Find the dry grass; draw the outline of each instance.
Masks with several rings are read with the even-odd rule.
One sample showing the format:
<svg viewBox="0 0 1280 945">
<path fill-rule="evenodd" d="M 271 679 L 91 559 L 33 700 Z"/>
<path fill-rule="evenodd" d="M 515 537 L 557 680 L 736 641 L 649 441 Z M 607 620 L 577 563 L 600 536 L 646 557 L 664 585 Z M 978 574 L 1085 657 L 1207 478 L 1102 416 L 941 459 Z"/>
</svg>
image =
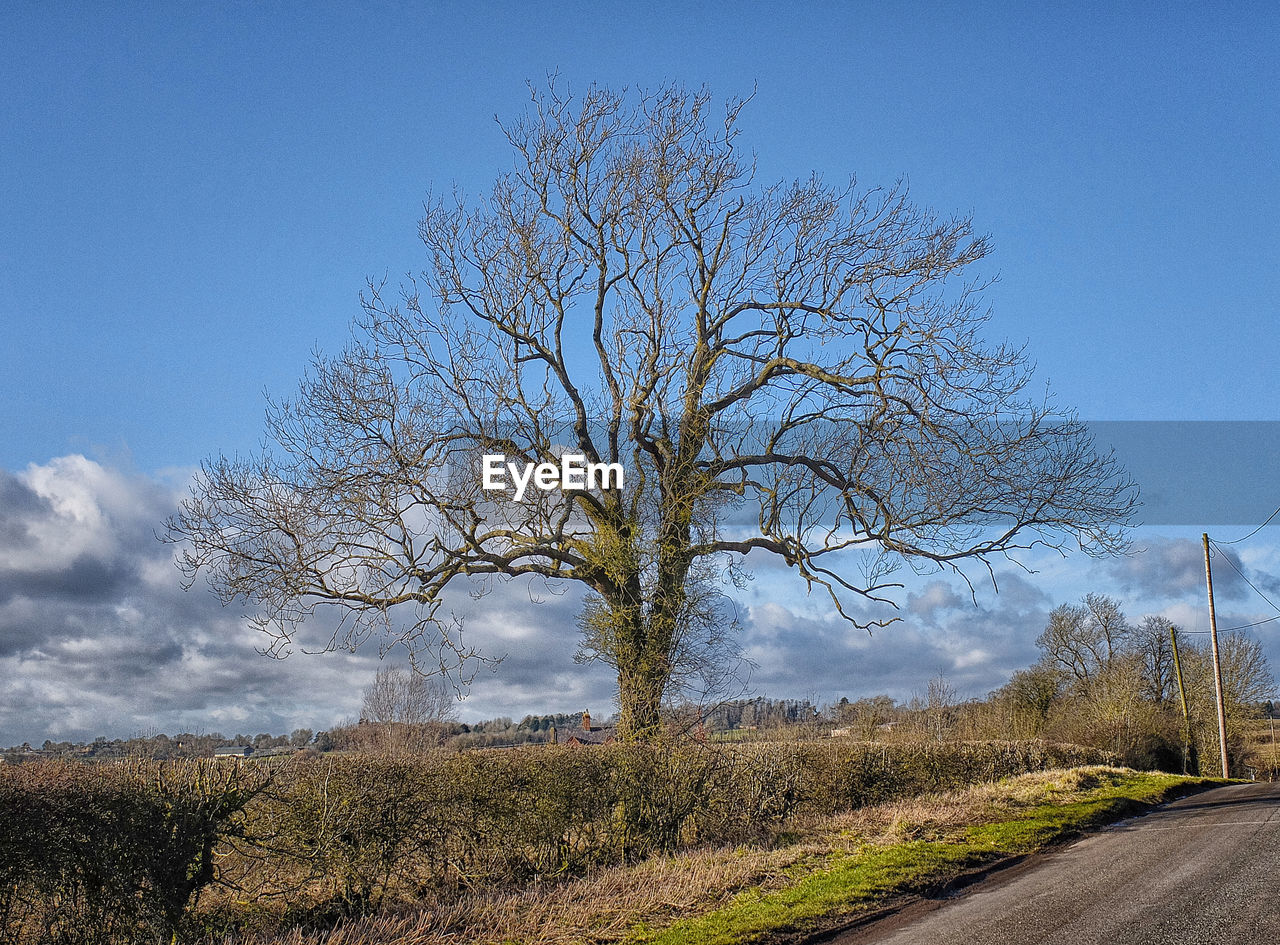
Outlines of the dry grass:
<svg viewBox="0 0 1280 945">
<path fill-rule="evenodd" d="M 293 931 L 281 936 L 261 935 L 244 940 L 246 945 L 307 945 L 370 945 L 380 943 L 493 945 L 509 942 L 549 945 L 618 942 L 636 922 L 686 915 L 712 904 L 745 887 L 778 885 L 784 881 L 783 871 L 804 857 L 793 848 L 770 850 L 739 848 L 701 851 L 651 859 L 635 865 L 608 868 L 564 883 L 540 883 L 514 893 L 489 892 L 451 897 L 406 912 L 351 921 L 328 933 Z"/>
<path fill-rule="evenodd" d="M 989 821 L 997 812 L 1006 813 L 1023 808 L 1060 800 L 1065 802 L 1098 785 L 1103 777 L 1119 775 L 1124 769 L 1101 766 L 1085 768 L 1036 772 L 998 782 L 981 784 L 958 790 L 898 800 L 836 816 L 826 821 L 827 826 L 865 844 L 882 845 L 944 832 Z"/>
<path fill-rule="evenodd" d="M 496 945 L 602 945 L 624 941 L 639 922 L 658 926 L 721 906 L 743 889 L 779 890 L 834 857 L 908 840 L 933 837 L 1014 813 L 1020 808 L 1075 799 L 1083 792 L 1121 774 L 1120 769 L 1098 767 L 1033 773 L 997 783 L 888 803 L 790 826 L 793 832 L 774 847 L 709 848 L 601 870 L 564 883 L 538 884 L 517 892 L 464 895 L 427 904 L 408 912 L 351 921 L 329 932 L 294 931 L 281 935 L 260 935 L 243 940 L 243 945 Z"/>
</svg>

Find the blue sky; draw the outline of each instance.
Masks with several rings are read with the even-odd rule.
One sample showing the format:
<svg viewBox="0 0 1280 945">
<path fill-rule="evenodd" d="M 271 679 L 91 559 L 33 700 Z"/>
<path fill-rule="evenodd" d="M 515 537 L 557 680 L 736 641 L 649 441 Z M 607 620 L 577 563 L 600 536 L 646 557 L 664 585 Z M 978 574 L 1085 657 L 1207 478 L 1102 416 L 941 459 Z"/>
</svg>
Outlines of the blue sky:
<svg viewBox="0 0 1280 945">
<path fill-rule="evenodd" d="M 161 512 L 203 456 L 257 448 L 265 391 L 289 393 L 314 347 L 334 352 L 343 344 L 365 280 L 422 268 L 415 224 L 428 191 L 454 185 L 479 194 L 510 159 L 492 116 L 513 116 L 524 106 L 524 83 L 556 70 L 572 85 L 707 85 L 719 96 L 755 94 L 741 122 L 765 180 L 819 173 L 873 184 L 908 178 L 915 200 L 945 213 L 969 214 L 994 240 L 991 334 L 1024 343 L 1059 400 L 1090 420 L 1279 420 L 1280 372 L 1276 372 L 1280 177 L 1273 168 L 1280 145 L 1280 16 L 1265 5 L 1071 4 L 1056 13 L 1028 4 L 115 4 L 10 2 L 0 12 L 0 353 L 0 470 L 14 486 L 0 493 L 0 521 L 18 521 L 20 496 L 123 560 L 148 516 Z M 293 720 L 285 693 L 310 685 L 348 711 L 353 678 L 372 673 L 372 656 L 259 666 L 228 612 L 204 613 L 204 597 L 172 597 L 154 553 L 137 538 L 137 566 L 112 585 L 105 557 L 101 598 L 79 600 L 87 612 L 57 611 L 53 583 L 24 585 L 0 606 L 0 733 L 37 737 L 11 720 L 37 704 L 43 726 L 145 728 L 140 719 L 178 719 L 178 703 L 128 702 L 116 690 L 158 685 L 154 676 L 104 673 L 99 707 L 67 695 L 81 664 L 50 640 L 91 650 L 104 621 L 144 651 L 159 633 L 183 670 L 217 680 L 196 718 L 257 698 L 240 720 L 258 730 Z M 1089 590 L 1115 590 L 1154 610 L 1174 603 L 1081 561 L 1033 575 L 1024 607 L 987 635 L 999 652 L 971 682 L 979 692 L 1029 653 L 1038 613 Z M 475 712 L 538 710 L 545 689 L 607 700 L 607 680 L 517 653 L 523 647 L 572 655 L 572 633 L 520 639 Z M 65 573 L 70 550 L 47 541 L 14 565 L 9 574 Z M 887 643 L 865 688 L 912 687 Z M 1260 581 L 1280 571 L 1268 529 L 1245 560 Z M 1244 476 L 1253 508 L 1280 503 L 1264 467 Z M 770 695 L 806 695 L 800 671 L 779 670 L 761 684 Z M 1183 521 L 1140 538 L 1189 542 L 1216 522 Z M 153 615 L 173 609 L 151 636 L 130 613 Z M 809 606 L 785 589 L 780 604 L 795 618 Z M 790 637 L 811 652 L 824 637 L 812 629 Z M 785 618 L 760 611 L 760 628 Z M 939 667 L 919 668 L 919 689 Z"/>
</svg>

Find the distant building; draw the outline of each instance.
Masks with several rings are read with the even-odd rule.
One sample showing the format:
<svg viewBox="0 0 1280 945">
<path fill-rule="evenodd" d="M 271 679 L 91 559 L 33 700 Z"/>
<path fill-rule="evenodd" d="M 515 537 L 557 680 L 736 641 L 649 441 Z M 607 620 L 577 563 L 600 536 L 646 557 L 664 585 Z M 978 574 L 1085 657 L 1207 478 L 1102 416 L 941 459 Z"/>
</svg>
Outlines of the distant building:
<svg viewBox="0 0 1280 945">
<path fill-rule="evenodd" d="M 582 718 L 582 725 L 580 729 L 570 731 L 563 740 L 563 744 L 570 745 L 600 745 L 614 742 L 616 735 L 616 726 L 593 726 L 589 711 L 584 711 Z"/>
<path fill-rule="evenodd" d="M 236 759 L 249 757 L 253 752 L 252 746 L 244 745 L 236 745 L 217 748 L 214 751 L 214 757 L 218 759 Z"/>
</svg>

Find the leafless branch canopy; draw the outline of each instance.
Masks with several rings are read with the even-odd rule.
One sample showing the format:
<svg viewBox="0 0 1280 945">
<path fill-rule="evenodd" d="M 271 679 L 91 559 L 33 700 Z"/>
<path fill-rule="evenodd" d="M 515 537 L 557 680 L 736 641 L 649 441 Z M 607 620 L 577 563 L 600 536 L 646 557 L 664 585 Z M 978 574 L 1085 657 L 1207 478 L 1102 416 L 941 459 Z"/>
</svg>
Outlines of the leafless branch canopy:
<svg viewBox="0 0 1280 945">
<path fill-rule="evenodd" d="M 340 605 L 350 621 L 331 643 L 352 645 L 369 636 L 437 645 L 452 656 L 472 656 L 441 609 L 442 591 L 457 579 L 532 577 L 585 584 L 610 617 L 600 644 L 626 687 L 666 686 L 697 562 L 775 555 L 857 624 L 853 600 L 887 598 L 887 566 L 856 573 L 849 552 L 869 552 L 883 562 L 959 569 L 1041 543 L 1113 552 L 1136 499 L 1130 483 L 1077 422 L 1027 393 L 1027 361 L 1019 348 L 984 343 L 984 283 L 971 273 L 989 246 L 965 218 L 943 218 L 911 203 L 904 187 L 832 186 L 816 177 L 762 186 L 738 140 L 739 101 L 718 110 L 707 93 L 668 88 L 638 97 L 594 87 L 576 98 L 553 84 L 532 94 L 525 116 L 502 127 L 516 160 L 482 201 L 442 195 L 429 201 L 419 231 L 428 255 L 425 271 L 389 299 L 385 284 L 370 284 L 353 343 L 339 357 L 318 357 L 295 399 L 271 404 L 268 453 L 249 461 L 213 459 L 172 527 L 189 578 L 204 570 L 224 597 L 252 600 L 282 642 L 320 605 Z M 481 489 L 480 455 L 499 452 L 518 462 L 547 461 L 567 451 L 626 468 L 625 490 L 529 491 L 522 502 Z M 392 624 L 392 608 L 417 614 Z"/>
<path fill-rule="evenodd" d="M 363 691 L 361 718 L 370 723 L 380 724 L 397 723 L 409 726 L 418 726 L 454 720 L 456 713 L 455 693 L 440 679 L 427 677 L 399 667 L 383 666 L 378 669 L 374 679 Z"/>
</svg>

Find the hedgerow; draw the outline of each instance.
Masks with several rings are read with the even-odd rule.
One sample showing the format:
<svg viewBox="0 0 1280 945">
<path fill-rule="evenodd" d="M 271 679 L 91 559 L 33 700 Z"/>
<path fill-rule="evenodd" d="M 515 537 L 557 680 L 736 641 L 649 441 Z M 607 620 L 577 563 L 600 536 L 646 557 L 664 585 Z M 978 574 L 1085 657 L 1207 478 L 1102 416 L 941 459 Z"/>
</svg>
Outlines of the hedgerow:
<svg viewBox="0 0 1280 945">
<path fill-rule="evenodd" d="M 2 771 L 0 782 L 0 943 L 123 943 L 183 940 L 248 921 L 325 923 L 452 888 L 487 888 L 527 883 L 708 843 L 738 843 L 766 836 L 794 817 L 820 816 L 873 803 L 1044 769 L 1107 761 L 1098 752 L 1071 746 L 1003 742 L 872 745 L 843 740 L 719 745 L 688 740 L 592 747 L 557 746 L 405 756 L 334 755 L 292 759 L 270 767 L 222 762 L 139 762 L 122 765 L 31 764 Z"/>
</svg>

